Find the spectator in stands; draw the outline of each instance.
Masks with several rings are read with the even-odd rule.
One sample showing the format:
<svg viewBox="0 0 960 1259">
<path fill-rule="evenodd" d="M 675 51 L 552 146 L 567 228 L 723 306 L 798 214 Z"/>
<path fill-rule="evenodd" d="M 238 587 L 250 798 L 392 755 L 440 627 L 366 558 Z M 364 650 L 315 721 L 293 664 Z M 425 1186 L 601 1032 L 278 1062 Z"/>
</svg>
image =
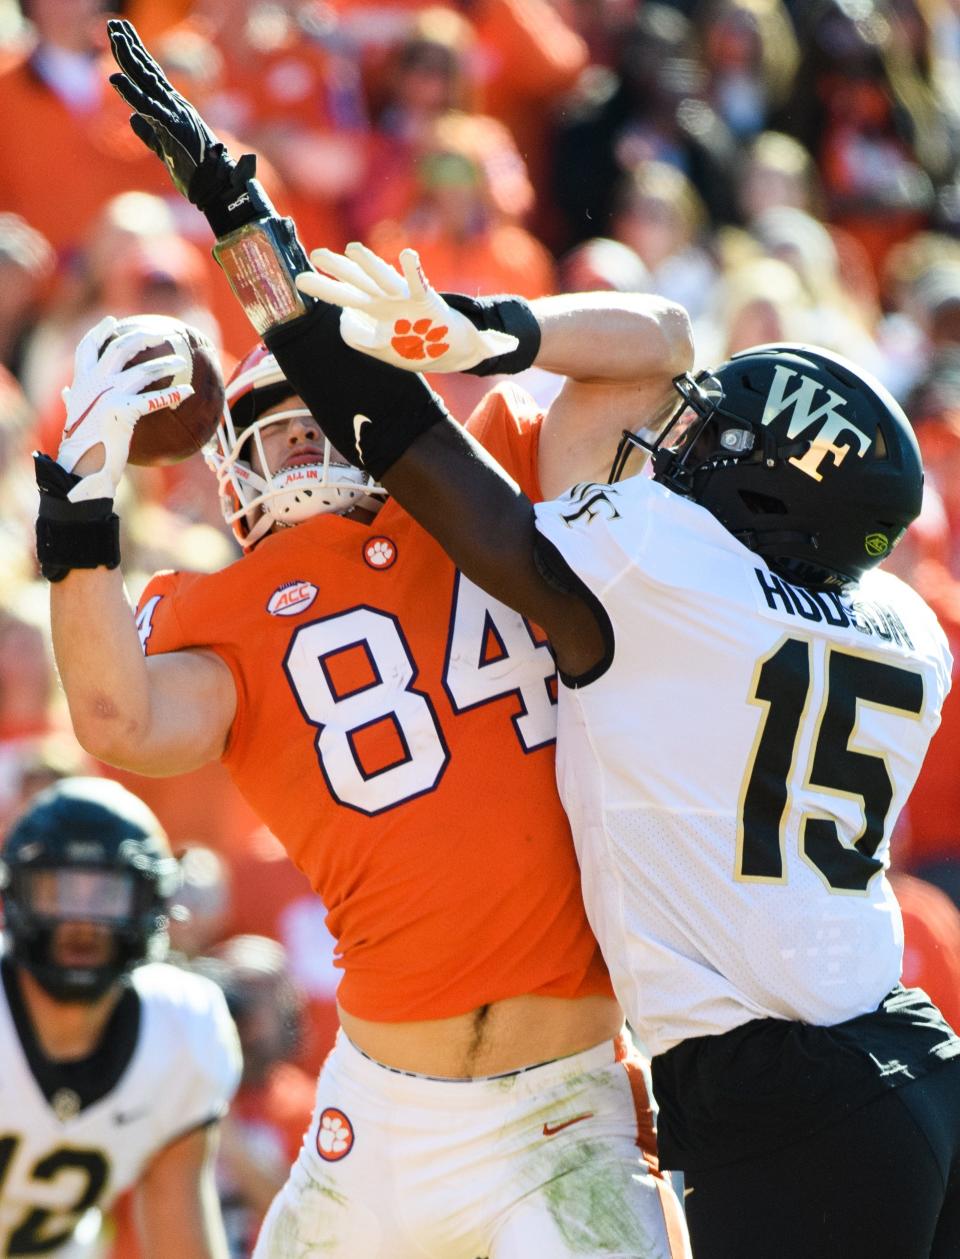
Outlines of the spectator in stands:
<svg viewBox="0 0 960 1259">
<path fill-rule="evenodd" d="M 0 741 L 5 742 L 49 733 L 52 728 L 51 712 L 55 681 L 53 662 L 41 620 L 31 618 L 28 612 L 17 612 L 7 605 L 0 614 Z"/>
<path fill-rule="evenodd" d="M 42 589 L 37 585 L 22 583 L 12 589 L 6 588 L 0 596 L 0 830 L 6 820 L 15 816 L 16 805 L 23 799 L 23 776 L 27 766 L 35 761 L 39 743 L 57 730 L 57 721 L 53 703 L 56 690 L 55 671 L 48 636 L 43 625 Z"/>
<path fill-rule="evenodd" d="M 230 912 L 230 884 L 227 864 L 214 850 L 206 846 L 193 844 L 178 853 L 180 868 L 180 886 L 171 903 L 171 917 L 169 932 L 171 949 L 182 958 L 188 960 L 200 956 L 224 938 L 224 928 Z"/>
<path fill-rule="evenodd" d="M 927 0 L 922 11 L 926 21 L 927 49 L 930 60 L 932 80 L 939 99 L 947 113 L 954 131 L 960 126 L 960 9 L 954 0 Z"/>
<path fill-rule="evenodd" d="M 304 997 L 301 1039 L 297 1061 L 315 1078 L 334 1041 L 339 1025 L 335 994 L 342 975 L 335 962 L 335 943 L 326 925 L 326 908 L 310 887 L 308 880 L 292 863 L 279 841 L 261 824 L 245 833 L 239 830 L 223 854 L 229 867 L 231 888 L 229 919 L 225 935 L 252 934 L 268 936 L 284 945 L 289 972 Z"/>
<path fill-rule="evenodd" d="M 476 32 L 478 50 L 474 70 L 478 85 L 478 108 L 505 124 L 528 166 L 537 197 L 546 186 L 549 170 L 549 132 L 553 119 L 562 109 L 565 95 L 575 87 L 588 62 L 588 51 L 584 42 L 550 0 L 476 0 L 466 10 Z"/>
<path fill-rule="evenodd" d="M 615 192 L 612 231 L 613 237 L 635 250 L 649 271 L 652 290 L 685 306 L 694 320 L 705 311 L 717 278 L 716 267 L 703 243 L 707 219 L 704 205 L 691 182 L 677 167 L 664 162 L 647 161 L 639 163 L 622 178 Z"/>
<path fill-rule="evenodd" d="M 914 0 L 899 0 L 882 8 L 871 0 L 853 7 L 838 0 L 818 0 L 805 8 L 801 25 L 803 53 L 792 96 L 783 113 L 783 125 L 813 153 L 820 169 L 831 219 L 862 241 L 878 271 L 889 248 L 923 226 L 934 210 L 936 188 L 949 179 L 956 154 L 956 138 L 932 77 L 927 40 L 915 38 L 926 22 Z"/>
<path fill-rule="evenodd" d="M 469 5 L 448 3 L 444 6 L 455 16 L 468 19 L 475 49 L 468 66 L 473 107 L 498 119 L 505 125 L 531 165 L 536 187 L 542 186 L 541 163 L 545 161 L 546 130 L 551 114 L 588 64 L 588 47 L 550 0 L 472 0 Z M 380 108 L 381 86 L 393 63 L 392 50 L 414 39 L 421 20 L 422 0 L 334 0 L 343 35 L 361 49 L 375 113 Z"/>
<path fill-rule="evenodd" d="M 811 304 L 796 273 L 786 262 L 766 257 L 751 257 L 738 262 L 725 271 L 716 290 L 713 304 L 697 327 L 698 353 L 704 363 L 722 361 L 735 353 L 754 345 L 787 341 L 816 343 L 816 331 L 811 318 Z"/>
<path fill-rule="evenodd" d="M 440 287 L 473 293 L 516 292 L 531 298 L 553 292 L 555 283 L 553 262 L 544 246 L 520 224 L 532 206 L 533 194 L 524 162 L 506 129 L 491 117 L 451 112 L 435 120 L 417 165 L 413 203 L 401 223 L 381 222 L 371 233 L 371 247 L 395 260 L 404 243 L 418 250 L 424 267 L 439 278 Z"/>
<path fill-rule="evenodd" d="M 854 359 L 887 383 L 885 364 L 876 344 L 874 333 L 879 313 L 873 287 L 860 292 L 848 285 L 841 274 L 838 251 L 832 235 L 822 223 L 806 212 L 784 206 L 768 209 L 752 225 L 752 234 L 768 254 L 789 264 L 798 275 L 811 308 L 810 325 L 815 343 Z"/>
<path fill-rule="evenodd" d="M 52 734 L 22 741 L 17 750 L 15 772 L 11 775 L 11 761 L 0 743 L 0 840 L 6 832 L 12 820 L 24 810 L 35 795 L 65 778 L 91 775 L 93 771 L 89 758 L 76 741 L 71 731 L 59 731 Z"/>
<path fill-rule="evenodd" d="M 678 10 L 664 3 L 644 3 L 630 26 L 622 32 L 616 74 L 599 80 L 587 77 L 585 94 L 569 103 L 556 129 L 551 196 L 565 223 L 561 246 L 610 230 L 616 189 L 623 174 L 643 161 L 656 160 L 676 166 L 691 180 L 714 222 L 729 222 L 735 218 L 732 178 L 738 152 L 731 132 L 705 98 L 707 81 L 698 50 L 695 27 Z"/>
<path fill-rule="evenodd" d="M 70 271 L 62 277 L 57 289 L 23 351 L 22 380 L 26 393 L 36 407 L 42 410 L 55 398 L 60 419 L 59 390 L 68 378 L 77 338 L 104 313 L 128 314 L 150 309 L 139 304 L 142 295 L 125 282 L 123 260 L 135 257 L 139 246 L 176 239 L 175 223 L 167 202 L 155 195 L 133 191 L 109 198 L 98 209 L 82 239 L 78 238 Z M 115 312 L 108 304 L 118 299 L 124 305 Z M 195 289 L 190 294 L 196 306 Z"/>
<path fill-rule="evenodd" d="M 137 188 L 165 192 L 163 173 L 130 132 L 124 111 L 116 108 L 114 93 L 107 82 L 108 68 L 101 55 L 104 45 L 102 0 L 32 0 L 24 6 L 36 35 L 30 48 L 0 72 L 0 113 L 5 121 L 0 136 L 0 208 L 20 214 L 47 238 L 63 260 L 75 250 L 104 202 L 120 191 Z"/>
<path fill-rule="evenodd" d="M 368 240 L 374 251 L 396 263 L 402 247 L 417 248 L 425 270 L 439 288 L 473 294 L 511 292 L 532 298 L 554 292 L 555 285 L 554 263 L 546 247 L 520 223 L 532 208 L 533 194 L 524 162 L 505 127 L 494 119 L 476 114 L 449 113 L 436 120 L 416 167 L 414 199 L 402 222 L 384 221 L 369 232 Z M 485 378 L 463 374 L 447 374 L 432 381 L 454 414 L 466 417 L 486 391 Z"/>
<path fill-rule="evenodd" d="M 891 566 L 932 605 L 948 638 L 953 654 L 953 689 L 944 705 L 941 725 L 903 814 L 904 867 L 943 889 L 960 906 L 960 775 L 957 770 L 960 739 L 960 492 L 960 359 L 955 348 L 952 354 L 941 351 L 937 361 L 908 399 L 905 407 L 915 427 L 925 465 L 924 510 L 909 531 Z"/>
<path fill-rule="evenodd" d="M 69 382 L 77 340 L 107 312 L 117 317 L 149 312 L 172 315 L 200 328 L 219 346 L 221 329 L 210 307 L 212 291 L 206 261 L 198 247 L 177 232 L 168 205 L 154 195 L 132 192 L 108 200 L 95 219 L 76 259 L 71 284 L 64 284 L 28 343 L 24 358 L 23 383 L 38 412 L 36 446 L 44 451 L 56 446 L 62 426 L 61 386 Z"/>
<path fill-rule="evenodd" d="M 816 166 L 810 154 L 798 140 L 781 132 L 765 131 L 754 138 L 748 148 L 737 172 L 737 198 L 739 214 L 743 222 L 749 224 L 769 209 L 786 206 L 818 215 L 821 207 L 821 194 Z"/>
<path fill-rule="evenodd" d="M 25 342 L 40 313 L 42 300 L 52 277 L 55 261 L 52 249 L 45 237 L 17 214 L 0 213 L 0 364 L 19 377 Z"/>
<path fill-rule="evenodd" d="M 450 8 L 430 7 L 415 15 L 407 37 L 388 53 L 373 98 L 374 126 L 366 142 L 366 171 L 363 185 L 351 203 L 349 214 L 352 233 L 357 239 L 366 239 L 370 228 L 383 219 L 400 220 L 407 213 L 416 193 L 416 162 L 429 143 L 436 120 L 451 111 L 470 112 L 475 92 L 468 65 L 474 45 L 474 30 L 466 19 Z"/>
<path fill-rule="evenodd" d="M 783 105 L 791 90 L 799 54 L 792 24 L 780 0 L 704 0 L 694 14 L 701 33 L 704 62 L 708 77 L 707 99 L 735 137 L 740 141 L 754 137 L 767 128 L 770 117 Z"/>
<path fill-rule="evenodd" d="M 638 253 L 623 242 L 611 238 L 595 237 L 576 246 L 560 259 L 558 266 L 558 287 L 561 292 L 615 291 L 640 293 L 653 291 L 653 281 L 649 270 Z"/>
<path fill-rule="evenodd" d="M 281 180 L 287 201 L 283 209 L 294 216 L 306 240 L 343 242 L 342 203 L 357 191 L 364 175 L 362 142 L 368 126 L 357 58 L 341 35 L 334 10 L 306 4 L 265 5 L 257 0 L 197 0 L 188 19 L 164 33 L 156 46 L 160 61 L 201 107 L 205 116 L 220 135 L 232 135 L 267 158 Z"/>
</svg>

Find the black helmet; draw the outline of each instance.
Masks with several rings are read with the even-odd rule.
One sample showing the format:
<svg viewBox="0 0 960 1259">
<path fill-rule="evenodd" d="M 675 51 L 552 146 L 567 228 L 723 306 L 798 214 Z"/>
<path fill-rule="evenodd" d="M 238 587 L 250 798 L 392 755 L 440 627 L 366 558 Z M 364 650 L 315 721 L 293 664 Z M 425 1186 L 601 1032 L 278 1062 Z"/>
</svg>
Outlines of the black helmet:
<svg viewBox="0 0 960 1259">
<path fill-rule="evenodd" d="M 619 479 L 631 448 L 638 445 L 651 452 L 654 479 L 705 507 L 748 548 L 764 558 L 773 570 L 802 585 L 833 588 L 853 582 L 888 555 L 921 509 L 923 474 L 919 448 L 904 411 L 880 382 L 845 359 L 821 349 L 799 344 L 770 344 L 740 352 L 714 371 L 676 377 L 674 384 L 683 401 L 660 430 L 624 433 L 610 479 Z"/>
<path fill-rule="evenodd" d="M 170 853 L 161 825 L 144 803 L 114 781 L 97 778 L 65 779 L 38 795 L 15 823 L 0 852 L 0 881 L 5 931 L 13 961 L 27 969 L 51 996 L 63 1001 L 93 1001 L 103 994 L 121 975 L 144 960 L 162 957 L 166 948 L 167 900 L 179 882 L 179 866 Z M 107 964 L 94 966 L 57 965 L 51 951 L 55 928 L 64 921 L 92 921 L 109 926 L 115 947 Z"/>
</svg>

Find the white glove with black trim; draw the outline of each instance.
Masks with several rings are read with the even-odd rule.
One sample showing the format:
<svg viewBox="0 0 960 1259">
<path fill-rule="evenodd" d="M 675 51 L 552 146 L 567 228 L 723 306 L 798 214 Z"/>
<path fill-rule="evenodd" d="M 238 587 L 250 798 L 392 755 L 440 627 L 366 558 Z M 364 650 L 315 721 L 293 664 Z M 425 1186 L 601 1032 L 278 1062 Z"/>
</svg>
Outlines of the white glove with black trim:
<svg viewBox="0 0 960 1259">
<path fill-rule="evenodd" d="M 75 354 L 73 383 L 61 391 L 67 414 L 56 460 L 65 471 L 72 472 L 82 457 L 99 445 L 103 447 L 103 463 L 99 470 L 82 476 L 67 496 L 73 502 L 104 498 L 113 500 L 127 461 L 134 425 L 157 403 L 174 409 L 195 392 L 189 382 L 192 366 L 181 354 L 168 354 L 131 367 L 123 366 L 143 350 L 163 344 L 167 337 L 151 332 L 126 331 L 105 345 L 116 330 L 119 321 L 108 315 L 82 337 Z M 173 377 L 172 383 L 165 389 L 148 390 L 160 380 Z"/>
<path fill-rule="evenodd" d="M 425 279 L 416 250 L 406 248 L 400 253 L 401 274 L 364 245 L 354 242 L 347 245 L 344 256 L 323 247 L 310 253 L 310 261 L 327 275 L 305 272 L 296 276 L 297 287 L 306 294 L 342 308 L 340 331 L 345 344 L 393 366 L 411 371 L 462 372 L 516 350 L 519 338 L 508 333 L 478 328 L 468 317 L 452 307 Z"/>
</svg>

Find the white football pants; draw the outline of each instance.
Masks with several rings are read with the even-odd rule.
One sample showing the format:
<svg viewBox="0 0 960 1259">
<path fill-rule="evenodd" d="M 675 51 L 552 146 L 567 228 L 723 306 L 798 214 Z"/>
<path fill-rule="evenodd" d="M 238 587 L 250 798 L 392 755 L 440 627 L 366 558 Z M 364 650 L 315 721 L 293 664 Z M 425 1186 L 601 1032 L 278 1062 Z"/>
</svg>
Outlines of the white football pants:
<svg viewBox="0 0 960 1259">
<path fill-rule="evenodd" d="M 625 1036 L 573 1056 L 511 1074 L 476 1080 L 441 1080 L 395 1071 L 366 1058 L 342 1033 L 319 1078 L 316 1107 L 297 1162 L 264 1221 L 253 1259 L 626 1259 L 689 1259 L 690 1251 L 681 1209 L 668 1179 L 657 1171 L 647 1065 Z"/>
</svg>

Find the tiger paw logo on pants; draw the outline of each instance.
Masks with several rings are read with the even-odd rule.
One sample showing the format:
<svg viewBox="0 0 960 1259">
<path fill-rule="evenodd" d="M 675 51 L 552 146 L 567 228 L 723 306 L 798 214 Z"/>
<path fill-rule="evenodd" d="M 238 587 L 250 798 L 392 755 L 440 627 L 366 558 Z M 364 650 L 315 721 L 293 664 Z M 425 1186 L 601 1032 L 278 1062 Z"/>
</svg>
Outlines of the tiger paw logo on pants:
<svg viewBox="0 0 960 1259">
<path fill-rule="evenodd" d="M 337 1161 L 343 1158 L 349 1153 L 354 1141 L 354 1135 L 351 1123 L 345 1114 L 339 1109 L 330 1107 L 323 1110 L 320 1116 L 316 1141 L 317 1153 L 326 1161 Z"/>
</svg>

